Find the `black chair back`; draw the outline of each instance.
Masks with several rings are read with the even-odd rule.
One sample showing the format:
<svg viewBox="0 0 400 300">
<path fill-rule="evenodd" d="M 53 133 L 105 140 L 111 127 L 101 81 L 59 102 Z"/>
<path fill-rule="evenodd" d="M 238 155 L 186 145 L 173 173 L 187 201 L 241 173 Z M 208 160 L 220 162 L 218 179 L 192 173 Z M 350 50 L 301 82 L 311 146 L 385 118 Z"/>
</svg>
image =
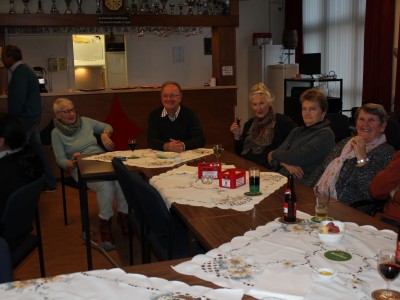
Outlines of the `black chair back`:
<svg viewBox="0 0 400 300">
<path fill-rule="evenodd" d="M 23 260 L 37 247 L 39 248 L 39 255 L 41 271 L 41 276 L 44 277 L 44 264 L 41 240 L 41 235 L 38 208 L 39 201 L 44 182 L 44 174 L 40 178 L 20 188 L 12 193 L 7 200 L 1 220 L 2 236 L 8 242 L 10 247 L 13 265 L 15 267 Z M 32 224 L 35 221 L 36 236 L 32 234 L 33 228 Z"/>
<path fill-rule="evenodd" d="M 385 134 L 387 139 L 387 143 L 393 146 L 396 150 L 396 151 L 400 150 L 400 123 L 396 120 L 388 117 L 387 124 L 385 131 Z"/>
<path fill-rule="evenodd" d="M 159 260 L 173 259 L 187 257 L 189 256 L 188 239 L 187 229 L 174 215 L 170 213 L 163 199 L 157 190 L 147 182 L 136 172 L 130 172 L 119 158 L 114 158 L 112 162 L 115 172 L 117 178 L 128 202 L 138 212 L 138 215 L 141 215 L 145 224 L 145 245 L 142 246 L 142 249 L 146 248 L 145 253 L 141 252 L 145 257 L 145 262 L 150 262 L 150 250 L 149 245 L 153 249 Z M 196 247 L 198 242 L 193 242 Z M 135 199 L 133 203 L 131 199 Z"/>
<path fill-rule="evenodd" d="M 345 115 L 338 113 L 326 113 L 325 118 L 329 120 L 330 122 L 330 126 L 335 135 L 335 141 L 336 143 L 347 137 L 351 136 L 350 126 L 350 122 L 349 118 Z"/>
</svg>

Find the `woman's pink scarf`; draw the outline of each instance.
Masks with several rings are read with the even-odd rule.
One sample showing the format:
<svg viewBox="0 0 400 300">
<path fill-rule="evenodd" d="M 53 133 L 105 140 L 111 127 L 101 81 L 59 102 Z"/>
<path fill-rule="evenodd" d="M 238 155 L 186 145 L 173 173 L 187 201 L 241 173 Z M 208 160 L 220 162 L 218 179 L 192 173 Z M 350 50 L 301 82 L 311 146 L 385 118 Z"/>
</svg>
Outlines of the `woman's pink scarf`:
<svg viewBox="0 0 400 300">
<path fill-rule="evenodd" d="M 351 145 L 353 140 L 356 137 L 352 137 L 346 144 L 343 148 L 341 154 L 336 158 L 331 161 L 318 181 L 316 186 L 323 186 L 324 188 L 328 188 L 330 192 L 330 196 L 333 198 L 337 198 L 336 183 L 340 173 L 340 171 L 344 163 L 347 159 L 351 159 L 355 157 L 354 151 Z M 381 135 L 370 143 L 366 144 L 366 152 L 368 153 L 375 148 L 380 145 L 386 142 L 386 138 L 385 134 L 381 134 Z"/>
</svg>

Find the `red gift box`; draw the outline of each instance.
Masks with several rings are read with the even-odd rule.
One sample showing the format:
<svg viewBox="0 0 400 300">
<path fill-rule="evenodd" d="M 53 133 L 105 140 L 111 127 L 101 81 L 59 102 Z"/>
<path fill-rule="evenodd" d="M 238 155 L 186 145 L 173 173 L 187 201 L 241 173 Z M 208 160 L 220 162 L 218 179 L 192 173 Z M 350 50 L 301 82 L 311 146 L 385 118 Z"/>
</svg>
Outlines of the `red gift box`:
<svg viewBox="0 0 400 300">
<path fill-rule="evenodd" d="M 233 169 L 227 169 L 227 170 L 220 172 L 219 182 L 219 186 L 221 187 L 234 189 L 241 186 L 246 184 L 246 172 L 245 170 Z"/>
<path fill-rule="evenodd" d="M 219 178 L 219 174 L 221 171 L 221 163 L 215 162 L 203 162 L 198 164 L 198 178 L 202 178 L 204 176 L 210 176 L 215 179 L 217 179 Z"/>
</svg>

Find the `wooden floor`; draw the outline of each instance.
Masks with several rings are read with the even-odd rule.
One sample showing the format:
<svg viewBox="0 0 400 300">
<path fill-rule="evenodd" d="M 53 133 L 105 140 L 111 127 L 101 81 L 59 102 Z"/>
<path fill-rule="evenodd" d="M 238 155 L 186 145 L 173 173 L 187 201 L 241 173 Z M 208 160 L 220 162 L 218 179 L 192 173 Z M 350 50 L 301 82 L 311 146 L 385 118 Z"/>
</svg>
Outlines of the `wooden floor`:
<svg viewBox="0 0 400 300">
<path fill-rule="evenodd" d="M 84 241 L 80 238 L 81 228 L 78 191 L 66 186 L 67 192 L 68 226 L 64 225 L 63 217 L 61 189 L 61 184 L 58 182 L 58 191 L 53 193 L 42 193 L 40 201 L 40 217 L 42 230 L 44 253 L 46 276 L 51 276 L 82 271 L 87 271 L 86 252 Z M 113 234 L 118 249 L 108 252 L 119 266 L 129 266 L 129 249 L 127 237 L 123 236 L 117 223 L 115 217 L 112 224 Z M 39 261 L 37 250 L 15 269 L 14 274 L 14 279 L 24 280 L 40 277 Z M 98 212 L 95 194 L 89 190 L 89 205 L 91 229 L 96 232 L 95 238 L 99 239 L 97 224 L 97 216 Z M 93 256 L 93 269 L 105 269 L 113 268 L 113 265 L 101 254 L 95 250 L 92 250 Z M 134 263 L 138 265 L 141 261 L 140 254 L 140 245 L 135 237 Z"/>
</svg>

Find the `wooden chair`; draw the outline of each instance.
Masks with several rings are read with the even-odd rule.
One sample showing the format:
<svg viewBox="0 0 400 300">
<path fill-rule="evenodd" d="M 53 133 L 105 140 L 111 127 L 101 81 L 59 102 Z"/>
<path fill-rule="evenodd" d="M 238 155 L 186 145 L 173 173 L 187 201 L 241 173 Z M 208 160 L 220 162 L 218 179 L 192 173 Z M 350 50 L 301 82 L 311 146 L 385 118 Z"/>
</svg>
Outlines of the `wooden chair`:
<svg viewBox="0 0 400 300">
<path fill-rule="evenodd" d="M 37 248 L 38 248 L 39 255 L 40 271 L 41 277 L 45 277 L 45 271 L 41 232 L 38 205 L 44 182 L 44 174 L 42 177 L 22 187 L 15 191 L 10 195 L 4 208 L 3 214 L 1 217 L 1 236 L 6 239 L 10 247 L 12 264 L 15 269 L 21 262 Z M 35 223 L 35 232 L 34 234 L 32 224 Z"/>
</svg>

